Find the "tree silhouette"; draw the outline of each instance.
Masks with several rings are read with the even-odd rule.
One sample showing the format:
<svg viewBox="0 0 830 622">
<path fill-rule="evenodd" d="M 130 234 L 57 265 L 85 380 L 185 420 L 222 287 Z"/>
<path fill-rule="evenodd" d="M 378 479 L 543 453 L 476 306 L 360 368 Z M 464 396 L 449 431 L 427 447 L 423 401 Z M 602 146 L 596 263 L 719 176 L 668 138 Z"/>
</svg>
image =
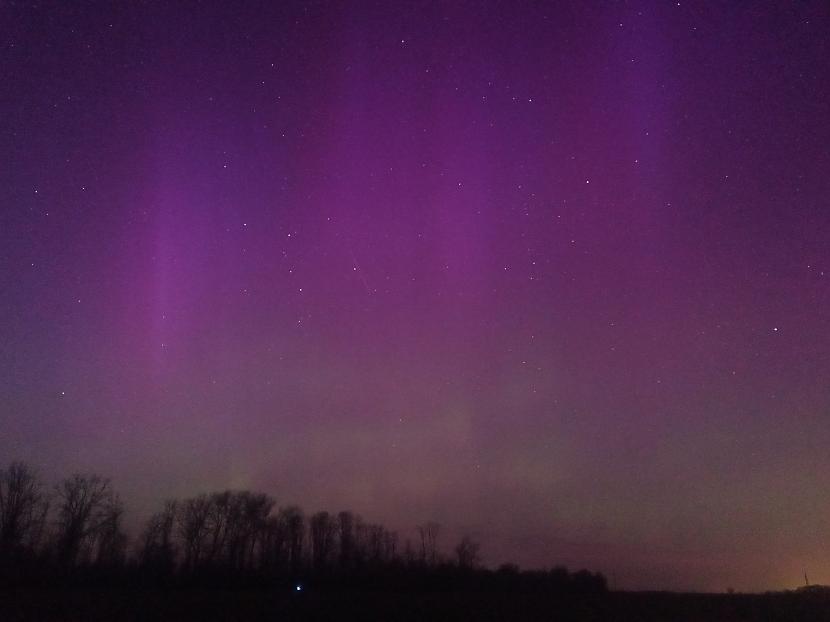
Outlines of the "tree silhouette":
<svg viewBox="0 0 830 622">
<path fill-rule="evenodd" d="M 144 566 L 161 575 L 169 575 L 174 569 L 176 560 L 177 548 L 174 542 L 174 528 L 176 521 L 178 504 L 174 501 L 166 501 L 163 509 L 150 517 L 147 522 L 140 538 L 138 554 L 140 563 Z"/>
<path fill-rule="evenodd" d="M 311 547 L 313 566 L 316 570 L 321 570 L 327 566 L 334 551 L 335 539 L 337 532 L 337 525 L 328 512 L 324 511 L 320 511 L 311 516 L 309 525 L 311 542 Z"/>
<path fill-rule="evenodd" d="M 465 569 L 472 569 L 477 566 L 480 560 L 479 556 L 480 544 L 465 534 L 454 550 L 456 556 L 458 567 Z"/>
<path fill-rule="evenodd" d="M 108 518 L 112 524 L 115 501 L 109 481 L 93 474 L 89 475 L 76 474 L 58 484 L 56 488 L 58 517 L 56 527 L 56 543 L 59 562 L 64 566 L 73 566 L 80 562 L 88 562 L 92 554 L 99 531 Z"/>
<path fill-rule="evenodd" d="M 287 555 L 289 566 L 292 572 L 296 574 L 302 567 L 303 561 L 303 545 L 305 537 L 305 525 L 304 516 L 302 510 L 294 505 L 280 510 L 286 533 Z"/>
<path fill-rule="evenodd" d="M 203 551 L 206 547 L 206 540 L 209 531 L 208 520 L 211 504 L 211 500 L 204 494 L 184 501 L 177 516 L 178 532 L 182 540 L 184 555 L 184 568 L 191 571 L 197 568 L 202 562 Z"/>
<path fill-rule="evenodd" d="M 113 493 L 105 502 L 101 510 L 100 517 L 96 530 L 96 541 L 97 549 L 95 561 L 100 565 L 112 567 L 120 565 L 124 561 L 126 553 L 127 537 L 122 528 L 124 509 L 119 497 Z"/>
<path fill-rule="evenodd" d="M 442 558 L 438 544 L 441 527 L 434 521 L 416 526 L 419 542 L 406 541 L 404 551 L 399 551 L 398 534 L 377 523 L 369 523 L 347 510 L 334 515 L 320 510 L 307 518 L 300 507 L 291 505 L 275 510 L 275 501 L 264 493 L 228 490 L 165 502 L 162 509 L 148 518 L 129 558 L 123 526 L 125 507 L 106 479 L 96 475 L 73 475 L 56 485 L 51 530 L 47 527 L 48 504 L 38 477 L 26 464 L 14 463 L 0 472 L 0 563 L 0 577 L 4 585 L 34 581 L 68 585 L 120 581 L 161 582 L 166 586 L 187 585 L 296 585 L 297 580 L 318 587 L 368 587 L 395 590 L 430 589 L 511 589 L 558 593 L 597 593 L 607 590 L 603 575 L 582 571 L 571 573 L 562 567 L 547 571 L 521 571 L 515 566 L 504 566 L 496 572 L 480 567 L 479 543 L 465 535 L 453 549 L 454 558 Z M 51 546 L 37 547 L 44 531 Z"/>
<path fill-rule="evenodd" d="M 268 518 L 274 505 L 274 500 L 267 495 L 260 493 L 245 492 L 241 493 L 241 509 L 240 524 L 235 536 L 232 560 L 235 568 L 250 570 L 257 566 L 261 567 L 263 563 L 263 545 Z"/>
<path fill-rule="evenodd" d="M 0 559 L 5 558 L 26 547 L 33 548 L 37 546 L 42 534 L 48 509 L 48 503 L 44 497 L 40 480 L 31 468 L 20 462 L 12 462 L 8 468 L 0 471 Z"/>
<path fill-rule="evenodd" d="M 339 561 L 341 569 L 349 568 L 354 560 L 355 539 L 354 526 L 354 517 L 352 513 L 347 511 L 341 511 L 338 515 L 338 529 L 340 550 L 339 551 Z"/>
<path fill-rule="evenodd" d="M 440 525 L 435 522 L 429 522 L 418 526 L 417 529 L 420 539 L 421 545 L 421 559 L 422 563 L 434 566 L 437 562 L 437 544 L 440 531 Z"/>
</svg>

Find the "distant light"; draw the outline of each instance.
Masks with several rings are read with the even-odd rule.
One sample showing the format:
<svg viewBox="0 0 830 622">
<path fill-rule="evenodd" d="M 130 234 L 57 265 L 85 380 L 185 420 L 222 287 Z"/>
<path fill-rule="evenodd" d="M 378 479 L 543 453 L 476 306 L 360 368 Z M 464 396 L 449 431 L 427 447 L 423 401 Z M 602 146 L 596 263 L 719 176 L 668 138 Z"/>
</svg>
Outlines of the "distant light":
<svg viewBox="0 0 830 622">
<path fill-rule="evenodd" d="M 302 586 L 298 584 L 298 585 L 295 586 L 295 591 L 299 592 L 302 591 Z"/>
</svg>

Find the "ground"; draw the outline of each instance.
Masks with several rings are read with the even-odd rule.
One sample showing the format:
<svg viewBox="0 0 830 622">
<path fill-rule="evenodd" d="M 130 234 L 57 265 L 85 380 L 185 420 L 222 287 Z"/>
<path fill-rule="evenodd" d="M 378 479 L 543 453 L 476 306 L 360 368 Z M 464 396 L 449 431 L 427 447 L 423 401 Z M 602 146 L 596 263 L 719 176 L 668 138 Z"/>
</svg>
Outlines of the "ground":
<svg viewBox="0 0 830 622">
<path fill-rule="evenodd" d="M 35 620 L 39 622 L 150 621 L 369 620 L 396 621 L 474 620 L 479 621 L 513 620 L 548 621 L 676 621 L 683 622 L 738 621 L 791 622 L 801 620 L 815 622 L 830 621 L 830 596 L 824 593 L 789 593 L 758 595 L 725 595 L 648 593 L 614 593 L 603 596 L 564 598 L 537 594 L 450 593 L 316 592 L 311 588 L 299 594 L 261 591 L 183 590 L 172 592 L 157 590 L 70 590 L 0 591 L 0 619 L 11 622 Z"/>
</svg>

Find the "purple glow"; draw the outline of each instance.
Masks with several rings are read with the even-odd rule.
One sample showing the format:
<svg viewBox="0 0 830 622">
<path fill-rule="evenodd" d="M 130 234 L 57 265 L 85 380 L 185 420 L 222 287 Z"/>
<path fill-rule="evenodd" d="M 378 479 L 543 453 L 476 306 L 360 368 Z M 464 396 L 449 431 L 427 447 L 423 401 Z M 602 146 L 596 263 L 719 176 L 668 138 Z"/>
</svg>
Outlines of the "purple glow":
<svg viewBox="0 0 830 622">
<path fill-rule="evenodd" d="M 304 4 L 292 1 L 258 4 L 208 2 L 192 8 L 128 3 L 92 10 L 60 3 L 1 7 L 4 96 L 0 97 L 0 456 L 28 460 L 49 475 L 90 469 L 112 477 L 137 525 L 167 497 L 227 487 L 253 487 L 310 510 L 351 508 L 404 533 L 423 520 L 437 520 L 452 534 L 470 531 L 483 541 L 485 561 L 596 568 L 629 588 L 764 589 L 796 585 L 805 566 L 814 582 L 830 584 L 827 469 L 830 350 L 830 151 L 828 7 L 819 1 L 786 8 L 735 7 L 732 3 L 574 3 Z"/>
</svg>

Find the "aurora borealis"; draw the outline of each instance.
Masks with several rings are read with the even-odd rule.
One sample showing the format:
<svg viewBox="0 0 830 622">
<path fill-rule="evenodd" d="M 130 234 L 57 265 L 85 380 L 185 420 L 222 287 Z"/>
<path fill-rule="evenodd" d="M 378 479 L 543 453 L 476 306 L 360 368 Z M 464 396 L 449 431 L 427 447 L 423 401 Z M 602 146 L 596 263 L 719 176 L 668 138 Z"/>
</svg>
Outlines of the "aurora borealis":
<svg viewBox="0 0 830 622">
<path fill-rule="evenodd" d="M 136 525 L 167 497 L 229 487 L 258 489 L 311 510 L 348 508 L 406 534 L 421 520 L 439 521 L 449 546 L 457 533 L 480 537 L 485 562 L 594 567 L 625 588 L 772 590 L 797 585 L 805 568 L 815 583 L 830 583 L 830 165 L 830 9 L 826 3 L 642 2 L 210 2 L 1 3 L 0 12 L 0 460 L 25 459 L 48 477 L 89 469 L 111 477 Z"/>
</svg>

